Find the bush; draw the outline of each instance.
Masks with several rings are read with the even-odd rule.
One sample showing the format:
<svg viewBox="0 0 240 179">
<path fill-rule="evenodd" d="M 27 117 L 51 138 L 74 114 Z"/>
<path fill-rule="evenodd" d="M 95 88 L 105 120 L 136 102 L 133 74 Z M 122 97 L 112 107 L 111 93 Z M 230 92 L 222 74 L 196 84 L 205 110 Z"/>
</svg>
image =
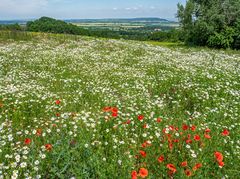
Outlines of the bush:
<svg viewBox="0 0 240 179">
<path fill-rule="evenodd" d="M 223 48 L 229 48 L 233 47 L 235 32 L 236 31 L 232 28 L 228 27 L 226 27 L 226 29 L 220 33 L 216 33 L 215 31 L 214 35 L 212 35 L 209 37 L 208 44 L 210 47 Z"/>
</svg>

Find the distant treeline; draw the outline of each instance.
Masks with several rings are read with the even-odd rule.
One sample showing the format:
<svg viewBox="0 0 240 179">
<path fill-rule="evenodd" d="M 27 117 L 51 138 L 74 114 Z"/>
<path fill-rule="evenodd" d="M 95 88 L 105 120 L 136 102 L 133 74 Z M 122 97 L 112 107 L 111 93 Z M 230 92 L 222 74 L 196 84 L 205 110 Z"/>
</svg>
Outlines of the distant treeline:
<svg viewBox="0 0 240 179">
<path fill-rule="evenodd" d="M 33 22 L 28 22 L 26 26 L 26 30 L 28 31 L 37 32 L 58 33 L 69 34 L 90 36 L 107 38 L 124 39 L 136 40 L 140 40 L 145 41 L 143 40 L 165 41 L 178 41 L 178 34 L 177 30 L 164 31 L 154 32 L 140 31 L 142 30 L 134 31 L 121 30 L 99 29 L 85 29 L 69 23 L 67 23 L 63 21 L 47 17 L 43 17 Z"/>
<path fill-rule="evenodd" d="M 19 24 L 15 24 L 1 25 L 0 23 L 0 30 L 5 30 L 18 31 L 22 30 L 22 28 Z"/>
</svg>

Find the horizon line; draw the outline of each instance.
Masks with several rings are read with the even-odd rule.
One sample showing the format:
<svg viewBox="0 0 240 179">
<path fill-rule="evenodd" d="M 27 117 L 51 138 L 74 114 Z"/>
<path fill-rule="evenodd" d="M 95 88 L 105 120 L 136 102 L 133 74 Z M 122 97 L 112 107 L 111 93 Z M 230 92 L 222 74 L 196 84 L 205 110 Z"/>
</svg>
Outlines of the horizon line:
<svg viewBox="0 0 240 179">
<path fill-rule="evenodd" d="M 114 17 L 98 18 L 57 18 L 49 16 L 41 16 L 41 17 L 25 18 L 13 19 L 15 18 L 9 19 L 0 19 L 0 21 L 23 21 L 34 20 L 38 19 L 42 17 L 46 17 L 53 18 L 59 20 L 102 20 L 107 19 L 105 20 L 110 19 L 112 20 L 117 19 L 115 20 L 120 19 L 133 19 L 146 18 L 150 18 L 148 19 L 152 18 L 163 19 L 165 20 L 179 22 L 176 20 L 172 20 L 177 18 L 171 18 L 155 17 L 148 16 L 138 17 Z"/>
</svg>

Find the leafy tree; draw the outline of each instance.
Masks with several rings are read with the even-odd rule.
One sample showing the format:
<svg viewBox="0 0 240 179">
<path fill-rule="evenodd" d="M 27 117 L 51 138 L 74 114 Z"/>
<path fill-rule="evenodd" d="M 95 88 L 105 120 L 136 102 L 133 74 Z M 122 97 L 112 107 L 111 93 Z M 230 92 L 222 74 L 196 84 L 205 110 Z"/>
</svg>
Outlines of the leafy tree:
<svg viewBox="0 0 240 179">
<path fill-rule="evenodd" d="M 186 5 L 184 6 L 178 3 L 178 9 L 177 16 L 185 35 L 184 36 L 185 42 L 196 45 L 207 45 L 212 47 L 221 48 L 235 48 L 239 49 L 239 29 L 240 5 L 240 0 L 187 0 Z"/>
</svg>

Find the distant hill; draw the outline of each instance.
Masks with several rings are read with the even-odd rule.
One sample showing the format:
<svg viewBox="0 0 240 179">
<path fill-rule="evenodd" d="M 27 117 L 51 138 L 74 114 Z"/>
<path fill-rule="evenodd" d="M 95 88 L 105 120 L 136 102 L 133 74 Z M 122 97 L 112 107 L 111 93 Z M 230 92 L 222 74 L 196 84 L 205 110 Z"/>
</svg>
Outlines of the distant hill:
<svg viewBox="0 0 240 179">
<path fill-rule="evenodd" d="M 0 20 L 0 24 L 5 25 L 16 24 L 23 25 L 27 23 L 28 21 L 32 21 L 30 20 Z"/>
<path fill-rule="evenodd" d="M 41 32 L 54 33 L 58 33 L 73 34 L 78 35 L 82 34 L 86 34 L 86 30 L 72 24 L 59 20 L 47 17 L 41 17 L 40 19 L 33 21 L 27 22 L 26 29 L 27 27 L 27 31 Z"/>
<path fill-rule="evenodd" d="M 159 22 L 171 22 L 165 19 L 159 18 L 115 18 L 117 19 L 113 18 L 108 18 L 106 19 L 72 19 L 64 20 L 65 22 L 74 23 L 92 23 L 97 22 L 102 23 L 106 22 L 105 23 L 109 22 L 107 23 L 121 23 L 138 22 L 152 22 L 150 23 Z"/>
<path fill-rule="evenodd" d="M 149 18 L 116 18 L 98 19 L 64 19 L 63 21 L 67 22 L 68 23 L 103 23 L 130 23 L 128 22 L 139 23 L 158 23 L 162 22 L 163 23 L 172 23 L 174 22 L 161 18 L 156 18 L 153 17 Z M 32 21 L 37 19 L 30 19 L 32 20 L 26 19 L 28 20 L 0 20 L 0 24 L 16 24 L 24 25 L 28 23 L 26 22 Z"/>
</svg>

